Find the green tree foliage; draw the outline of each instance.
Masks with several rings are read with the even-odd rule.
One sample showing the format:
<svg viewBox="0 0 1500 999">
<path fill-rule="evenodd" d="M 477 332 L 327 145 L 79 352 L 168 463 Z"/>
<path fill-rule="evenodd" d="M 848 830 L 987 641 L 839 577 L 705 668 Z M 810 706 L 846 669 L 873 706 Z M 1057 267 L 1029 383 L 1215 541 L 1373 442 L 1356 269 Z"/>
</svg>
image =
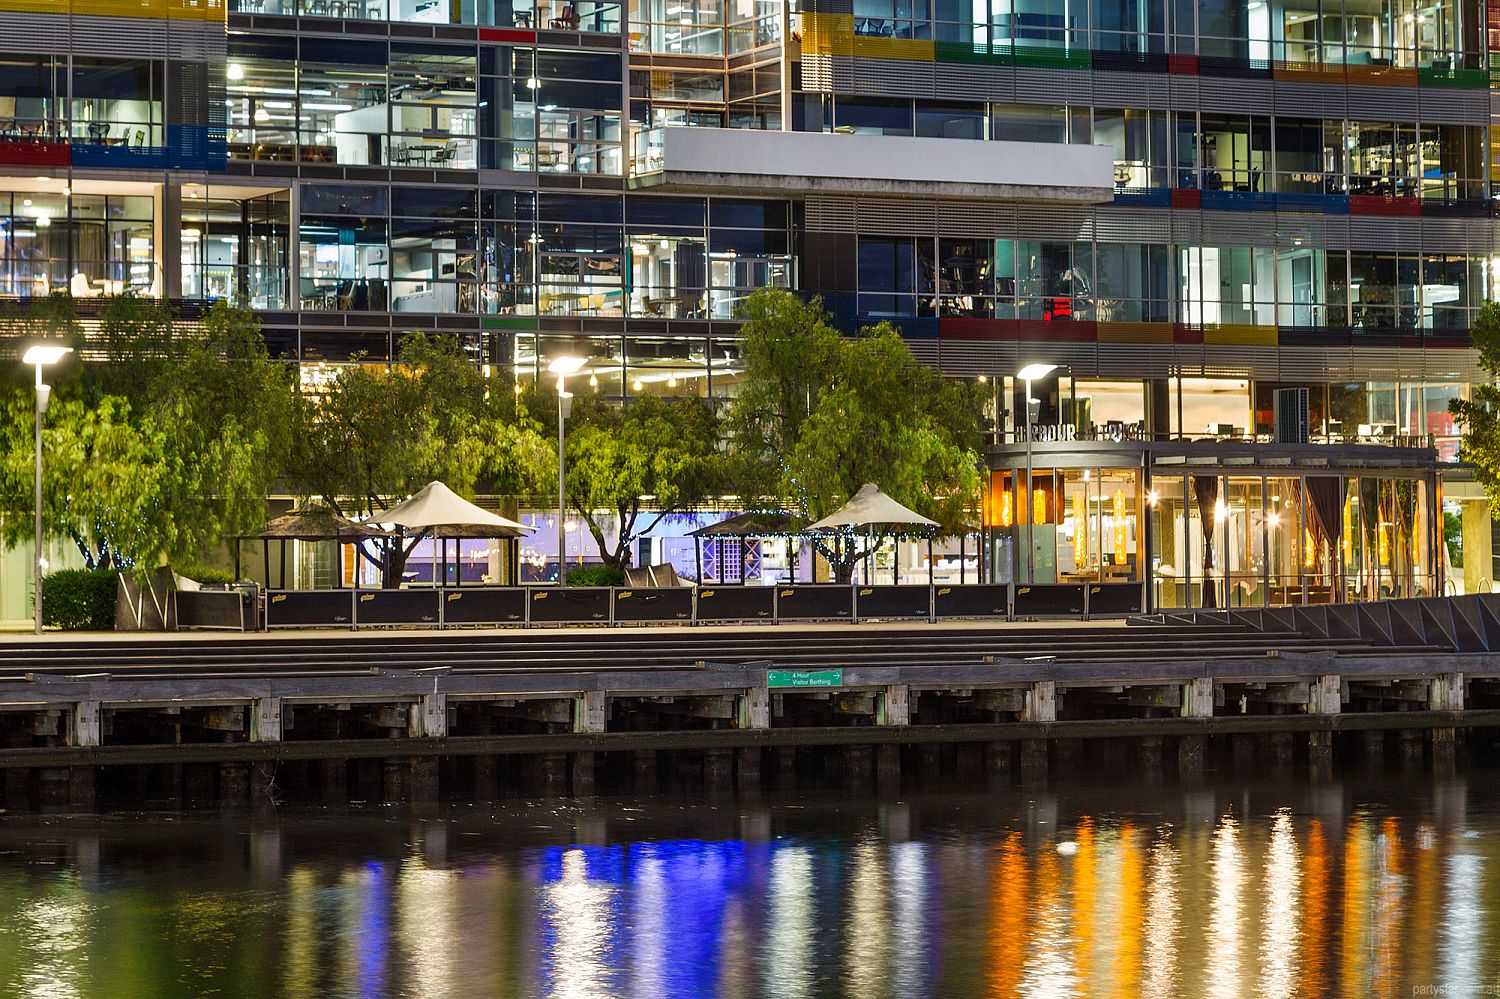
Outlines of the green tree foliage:
<svg viewBox="0 0 1500 999">
<path fill-rule="evenodd" d="M 1500 388 L 1495 383 L 1500 377 L 1500 303 L 1488 302 L 1482 306 L 1472 326 L 1471 337 L 1477 351 L 1480 365 L 1490 377 L 1490 381 L 1473 385 L 1469 400 L 1455 399 L 1450 402 L 1450 411 L 1465 429 L 1459 452 L 1459 459 L 1473 464 L 1476 477 L 1484 487 L 1491 501 L 1491 511 L 1500 510 Z"/>
<path fill-rule="evenodd" d="M 808 305 L 784 290 L 762 290 L 747 299 L 742 337 L 743 389 L 731 405 L 728 420 L 734 450 L 733 473 L 740 495 L 764 499 L 814 520 L 835 511 L 865 482 L 874 482 L 891 497 L 938 522 L 945 533 L 961 531 L 965 513 L 978 501 L 983 399 L 973 385 L 945 379 L 915 359 L 897 331 L 884 322 L 846 340 L 830 327 L 818 301 Z M 864 553 L 850 546 L 819 546 L 842 579 Z"/>
<path fill-rule="evenodd" d="M 413 333 L 403 337 L 394 366 L 352 365 L 343 368 L 324 393 L 302 399 L 289 478 L 299 496 L 316 499 L 349 517 L 365 516 L 387 508 L 435 479 L 462 494 L 471 495 L 479 488 L 511 496 L 544 492 L 556 451 L 507 386 L 492 385 L 454 338 Z M 380 564 L 387 585 L 394 585 L 417 539 L 367 546 L 366 554 Z"/>
<path fill-rule="evenodd" d="M 581 517 L 598 547 L 605 566 L 628 567 L 634 541 L 665 518 L 694 508 L 723 487 L 723 464 L 719 449 L 719 421 L 709 404 L 696 398 L 664 399 L 643 394 L 622 408 L 591 395 L 576 396 L 566 435 L 568 503 Z M 611 543 L 606 533 L 612 519 L 618 529 Z M 643 520 L 642 511 L 647 504 L 655 511 Z"/>
<path fill-rule="evenodd" d="M 50 536 L 72 539 L 90 568 L 153 566 L 164 560 L 193 560 L 234 534 L 250 530 L 264 520 L 267 497 L 287 449 L 295 387 L 290 367 L 268 357 L 253 314 L 221 301 L 194 327 L 176 321 L 162 305 L 127 296 L 107 302 L 87 340 L 87 350 L 104 354 L 103 363 L 67 363 L 46 374 L 56 388 L 44 422 L 44 525 Z M 7 386 L 2 404 L 8 418 L 0 434 L 0 511 L 5 512 L 3 540 L 14 544 L 29 534 L 32 503 L 34 401 L 31 386 L 19 381 Z M 5 327 L 19 339 L 60 338 L 83 347 L 83 327 L 65 298 L 38 303 L 29 315 L 5 317 Z"/>
</svg>

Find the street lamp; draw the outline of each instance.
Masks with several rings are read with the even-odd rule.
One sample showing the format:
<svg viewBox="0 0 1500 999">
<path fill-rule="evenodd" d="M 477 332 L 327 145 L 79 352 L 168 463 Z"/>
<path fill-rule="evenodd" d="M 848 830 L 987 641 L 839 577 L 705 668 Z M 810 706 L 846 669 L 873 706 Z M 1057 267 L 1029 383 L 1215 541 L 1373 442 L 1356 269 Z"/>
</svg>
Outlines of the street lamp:
<svg viewBox="0 0 1500 999">
<path fill-rule="evenodd" d="M 558 415 L 558 498 L 557 525 L 559 564 L 559 586 L 564 585 L 566 568 L 566 540 L 565 517 L 566 510 L 565 489 L 565 421 L 571 411 L 571 396 L 565 390 L 566 376 L 577 372 L 585 363 L 584 359 L 576 356 L 564 355 L 553 359 L 549 365 L 548 371 L 557 375 Z"/>
<path fill-rule="evenodd" d="M 33 577 L 34 581 L 34 633 L 41 636 L 43 629 L 43 608 L 42 579 L 44 566 L 42 520 L 42 421 L 50 396 L 50 386 L 43 384 L 42 368 L 57 363 L 73 351 L 71 347 L 55 344 L 35 344 L 28 348 L 22 358 L 23 363 L 35 367 L 36 414 L 35 421 L 35 468 L 34 472 L 35 524 Z"/>
<path fill-rule="evenodd" d="M 1027 583 L 1032 583 L 1034 574 L 1034 525 L 1032 427 L 1032 383 L 1044 377 L 1057 368 L 1056 364 L 1032 363 L 1021 368 L 1015 376 L 1024 382 L 1025 396 L 1026 483 L 1026 491 L 1022 499 L 1026 513 L 1027 535 Z"/>
</svg>

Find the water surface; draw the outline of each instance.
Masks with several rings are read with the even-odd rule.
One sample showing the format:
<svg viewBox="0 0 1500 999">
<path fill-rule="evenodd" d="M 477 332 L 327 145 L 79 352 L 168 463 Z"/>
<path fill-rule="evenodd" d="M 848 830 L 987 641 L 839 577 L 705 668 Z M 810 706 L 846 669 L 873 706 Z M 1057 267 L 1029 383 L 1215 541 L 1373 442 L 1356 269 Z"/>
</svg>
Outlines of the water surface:
<svg viewBox="0 0 1500 999">
<path fill-rule="evenodd" d="M 950 788 L 880 799 L 790 794 L 712 798 L 688 795 L 441 806 L 424 812 L 394 807 L 0 818 L 0 997 L 37 997 L 669 997 L 1334 996 L 1493 995 L 1500 991 L 1500 820 L 1494 771 L 1476 770 L 1441 783 L 1422 775 L 1314 785 L 1296 779 L 1158 787 L 1058 785 L 1051 792 Z"/>
</svg>

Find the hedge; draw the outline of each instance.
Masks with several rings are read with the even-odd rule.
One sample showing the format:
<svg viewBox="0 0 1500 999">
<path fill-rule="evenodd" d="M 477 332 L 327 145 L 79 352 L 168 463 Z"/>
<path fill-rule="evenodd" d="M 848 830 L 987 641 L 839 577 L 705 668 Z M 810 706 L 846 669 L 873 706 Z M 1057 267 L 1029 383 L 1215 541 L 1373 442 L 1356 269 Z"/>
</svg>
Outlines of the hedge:
<svg viewBox="0 0 1500 999">
<path fill-rule="evenodd" d="M 565 583 L 570 586 L 620 586 L 625 584 L 624 568 L 617 566 L 600 565 L 596 566 L 586 566 L 569 570 Z"/>
<path fill-rule="evenodd" d="M 119 572 L 113 570 L 65 569 L 48 574 L 43 581 L 43 617 L 46 625 L 65 630 L 113 630 L 115 622 L 115 610 Z"/>
</svg>

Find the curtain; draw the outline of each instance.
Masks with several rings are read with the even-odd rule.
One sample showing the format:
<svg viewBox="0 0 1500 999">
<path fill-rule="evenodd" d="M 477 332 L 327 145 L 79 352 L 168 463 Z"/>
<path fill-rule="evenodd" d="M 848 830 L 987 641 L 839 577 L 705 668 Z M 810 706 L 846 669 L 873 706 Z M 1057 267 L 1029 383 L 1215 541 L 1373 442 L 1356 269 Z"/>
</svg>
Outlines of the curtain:
<svg viewBox="0 0 1500 999">
<path fill-rule="evenodd" d="M 1216 530 L 1215 511 L 1219 494 L 1219 477 L 1195 475 L 1192 479 L 1193 494 L 1198 508 L 1203 539 L 1202 574 L 1203 581 L 1202 600 L 1204 607 L 1218 607 L 1216 584 L 1213 579 L 1214 547 L 1214 537 Z"/>
<path fill-rule="evenodd" d="M 1306 476 L 1305 488 L 1308 505 L 1310 526 L 1314 529 L 1315 537 L 1335 549 L 1342 543 L 1343 528 L 1342 509 L 1343 482 L 1339 476 Z"/>
</svg>

